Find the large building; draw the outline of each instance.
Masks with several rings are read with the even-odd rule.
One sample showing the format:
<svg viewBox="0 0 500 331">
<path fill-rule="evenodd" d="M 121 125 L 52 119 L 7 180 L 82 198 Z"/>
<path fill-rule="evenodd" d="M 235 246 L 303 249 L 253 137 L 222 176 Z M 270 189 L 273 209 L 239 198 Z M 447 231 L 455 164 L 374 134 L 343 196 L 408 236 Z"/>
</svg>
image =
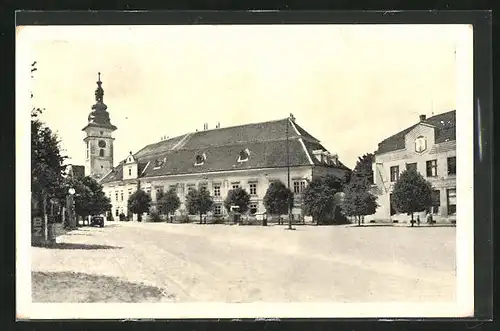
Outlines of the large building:
<svg viewBox="0 0 500 331">
<path fill-rule="evenodd" d="M 270 183 L 274 181 L 282 181 L 286 186 L 290 177 L 290 188 L 295 194 L 295 204 L 292 212 L 293 216 L 301 214 L 300 196 L 309 180 L 314 176 L 332 174 L 340 178 L 350 171 L 339 159 L 337 155 L 326 150 L 320 141 L 299 126 L 292 114 L 288 118 L 265 122 L 229 127 L 217 127 L 210 130 L 206 124 L 203 130 L 188 133 L 148 145 L 137 152 L 129 155 L 113 168 L 113 139 L 111 133 L 117 128 L 110 123 L 109 115 L 103 102 L 103 90 L 99 78 L 96 94 L 96 104 L 88 118 L 89 124 L 83 129 L 86 133 L 86 173 L 98 178 L 112 204 L 112 214 L 115 218 L 122 213 L 127 215 L 127 199 L 139 187 L 150 195 L 154 204 L 160 193 L 172 189 L 176 191 L 182 203 L 178 213 L 186 209 L 184 203 L 187 192 L 193 188 L 206 187 L 214 198 L 215 204 L 212 214 L 223 216 L 228 213 L 223 207 L 223 202 L 229 190 L 239 187 L 243 188 L 251 195 L 250 214 L 261 214 L 265 212 L 263 198 Z"/>
<path fill-rule="evenodd" d="M 378 149 L 375 153 L 375 159 L 373 165 L 375 191 L 378 197 L 379 207 L 374 215 L 369 218 L 375 220 L 394 220 L 406 222 L 410 219 L 407 214 L 398 214 L 391 204 L 391 195 L 394 185 L 402 171 L 409 168 L 414 168 L 428 180 L 433 185 L 433 203 L 431 210 L 437 222 L 454 222 L 456 214 L 456 114 L 454 110 L 427 118 L 424 114 L 420 116 L 419 121 L 410 127 L 389 137 L 378 144 Z M 422 213 L 421 218 L 426 214 Z"/>
</svg>

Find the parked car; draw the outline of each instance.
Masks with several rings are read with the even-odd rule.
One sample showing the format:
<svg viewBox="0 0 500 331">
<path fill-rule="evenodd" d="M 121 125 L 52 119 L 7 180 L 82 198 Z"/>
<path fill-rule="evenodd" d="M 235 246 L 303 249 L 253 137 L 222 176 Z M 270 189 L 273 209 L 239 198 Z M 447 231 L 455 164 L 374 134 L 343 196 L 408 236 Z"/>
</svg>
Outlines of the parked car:
<svg viewBox="0 0 500 331">
<path fill-rule="evenodd" d="M 96 225 L 100 227 L 104 227 L 104 217 L 102 216 L 93 216 L 91 219 L 91 226 L 96 226 Z"/>
</svg>

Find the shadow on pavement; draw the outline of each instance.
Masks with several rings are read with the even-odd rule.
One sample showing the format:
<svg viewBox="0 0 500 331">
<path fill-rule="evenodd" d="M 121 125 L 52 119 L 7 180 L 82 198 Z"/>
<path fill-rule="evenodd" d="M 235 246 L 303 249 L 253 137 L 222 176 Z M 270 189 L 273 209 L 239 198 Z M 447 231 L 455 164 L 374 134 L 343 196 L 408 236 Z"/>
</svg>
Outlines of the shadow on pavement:
<svg viewBox="0 0 500 331">
<path fill-rule="evenodd" d="M 442 228 L 457 227 L 454 225 L 445 224 L 435 225 L 426 225 L 428 224 L 417 226 L 419 225 L 415 225 L 412 227 L 411 225 L 407 224 L 391 225 L 393 224 L 366 224 L 364 225 L 350 225 L 347 227 L 356 228 L 362 228 L 381 227 L 402 228 L 419 228 L 423 229 L 436 228 Z"/>
<path fill-rule="evenodd" d="M 116 303 L 127 302 L 131 303 L 136 302 L 157 302 L 165 298 L 172 301 L 176 296 L 166 292 L 160 288 L 143 284 L 124 281 L 116 277 L 89 274 L 72 272 L 32 272 L 32 302 L 49 302 L 53 303 L 64 302 L 82 303 L 95 302 L 111 302 Z"/>
<path fill-rule="evenodd" d="M 88 233 L 67 233 L 63 235 L 67 236 L 92 236 L 92 234 Z"/>
<path fill-rule="evenodd" d="M 115 249 L 122 249 L 123 247 L 116 246 L 100 245 L 93 244 L 71 243 L 57 243 L 46 248 L 53 249 L 64 249 L 85 250 L 96 250 Z"/>
</svg>

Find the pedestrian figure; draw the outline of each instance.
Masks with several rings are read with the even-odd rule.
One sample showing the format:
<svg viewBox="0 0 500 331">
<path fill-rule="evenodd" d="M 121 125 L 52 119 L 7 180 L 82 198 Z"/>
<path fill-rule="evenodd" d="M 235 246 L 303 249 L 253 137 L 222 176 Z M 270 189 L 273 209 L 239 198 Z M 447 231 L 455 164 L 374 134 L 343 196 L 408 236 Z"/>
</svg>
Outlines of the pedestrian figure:
<svg viewBox="0 0 500 331">
<path fill-rule="evenodd" d="M 428 223 L 432 225 L 433 223 L 433 217 L 431 211 L 429 211 L 427 215 L 427 223 Z"/>
</svg>

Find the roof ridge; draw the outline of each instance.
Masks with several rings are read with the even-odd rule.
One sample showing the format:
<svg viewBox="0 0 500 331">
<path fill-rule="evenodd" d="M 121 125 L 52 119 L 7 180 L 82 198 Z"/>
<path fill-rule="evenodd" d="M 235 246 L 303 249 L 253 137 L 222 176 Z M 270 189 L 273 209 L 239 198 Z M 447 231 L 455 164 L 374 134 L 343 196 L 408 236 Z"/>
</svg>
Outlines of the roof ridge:
<svg viewBox="0 0 500 331">
<path fill-rule="evenodd" d="M 425 119 L 426 122 L 426 120 L 430 120 L 440 116 L 447 115 L 453 113 L 457 112 L 455 111 L 457 110 L 453 110 L 449 111 L 437 114 Z"/>
<path fill-rule="evenodd" d="M 225 127 L 221 127 L 209 129 L 198 131 L 193 131 L 187 133 L 190 133 L 196 134 L 199 133 L 213 131 L 218 130 L 231 129 L 253 125 L 260 124 L 266 124 L 283 121 L 287 120 L 289 118 L 284 118 L 286 119 L 278 119 L 260 122 L 256 122 L 243 124 L 230 126 Z"/>
<path fill-rule="evenodd" d="M 276 119 L 267 121 L 259 122 L 248 123 L 244 124 L 225 127 L 221 127 L 209 129 L 198 131 L 192 131 L 181 134 L 171 138 L 148 144 L 135 153 L 134 152 L 134 156 L 138 154 L 147 148 L 167 142 L 172 140 L 182 138 L 174 147 L 181 143 L 184 139 L 193 137 L 194 135 L 205 132 L 209 132 L 217 130 L 232 129 L 236 128 L 260 124 L 267 124 L 279 122 L 288 120 L 290 118 L 285 118 L 283 119 Z M 300 131 L 299 134 L 300 137 Z M 175 148 L 178 149 L 180 148 Z"/>
</svg>

